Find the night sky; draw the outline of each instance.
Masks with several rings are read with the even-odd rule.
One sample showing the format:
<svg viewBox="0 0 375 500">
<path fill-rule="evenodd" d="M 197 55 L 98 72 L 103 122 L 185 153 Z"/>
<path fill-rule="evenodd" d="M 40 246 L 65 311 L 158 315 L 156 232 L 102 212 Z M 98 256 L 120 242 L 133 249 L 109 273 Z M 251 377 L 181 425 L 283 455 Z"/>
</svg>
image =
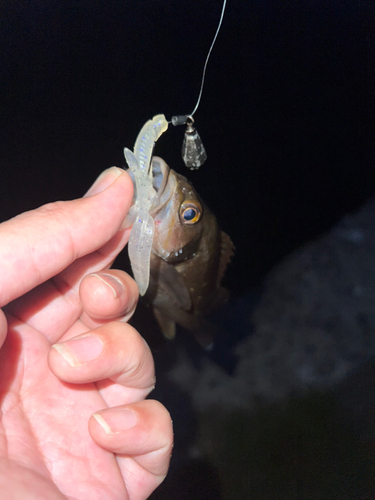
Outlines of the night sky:
<svg viewBox="0 0 375 500">
<path fill-rule="evenodd" d="M 373 194 L 375 185 L 375 5 L 373 1 L 331 1 L 229 0 L 224 21 L 209 63 L 201 105 L 194 117 L 209 158 L 199 172 L 188 172 L 179 156 L 184 128 L 172 128 L 158 141 L 155 153 L 163 157 L 171 167 L 187 176 L 216 215 L 222 228 L 232 237 L 238 250 L 225 280 L 235 296 L 258 284 L 266 272 L 287 253 L 326 230 L 346 213 L 353 210 Z M 50 201 L 80 197 L 102 170 L 113 165 L 124 166 L 123 146 L 131 148 L 142 125 L 155 114 L 163 113 L 167 116 L 192 112 L 198 94 L 204 61 L 219 20 L 222 3 L 217 0 L 194 2 L 145 0 L 141 1 L 19 1 L 0 3 L 0 113 L 1 117 L 0 156 L 2 179 L 0 190 L 0 219 L 4 220 L 20 212 Z"/>
</svg>

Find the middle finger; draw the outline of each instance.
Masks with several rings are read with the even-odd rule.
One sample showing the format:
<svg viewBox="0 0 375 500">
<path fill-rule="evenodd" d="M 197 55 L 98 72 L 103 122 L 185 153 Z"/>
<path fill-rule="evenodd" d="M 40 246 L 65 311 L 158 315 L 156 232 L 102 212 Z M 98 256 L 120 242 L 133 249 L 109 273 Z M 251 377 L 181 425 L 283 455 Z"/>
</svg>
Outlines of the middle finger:
<svg viewBox="0 0 375 500">
<path fill-rule="evenodd" d="M 95 328 L 106 322 L 116 319 L 120 319 L 125 322 L 132 316 L 137 305 L 139 294 L 138 288 L 134 280 L 124 271 L 109 269 L 102 272 L 88 275 L 81 282 L 79 293 L 82 305 L 83 311 L 81 319 L 86 326 L 90 328 Z"/>
<path fill-rule="evenodd" d="M 126 404 L 145 398 L 154 387 L 155 379 L 154 364 L 151 352 L 146 342 L 134 328 L 125 323 L 115 321 L 101 326 L 95 329 L 68 340 L 56 344 L 51 348 L 48 359 L 50 368 L 55 375 L 63 381 L 78 384 L 96 382 L 108 406 Z"/>
</svg>

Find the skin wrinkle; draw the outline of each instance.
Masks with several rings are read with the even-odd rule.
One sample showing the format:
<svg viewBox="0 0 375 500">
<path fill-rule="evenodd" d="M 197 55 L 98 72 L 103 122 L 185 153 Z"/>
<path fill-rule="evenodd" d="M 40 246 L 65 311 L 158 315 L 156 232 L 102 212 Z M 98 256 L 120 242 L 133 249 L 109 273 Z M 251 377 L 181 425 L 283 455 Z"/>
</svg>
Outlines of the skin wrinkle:
<svg viewBox="0 0 375 500">
<path fill-rule="evenodd" d="M 66 214 L 67 210 L 66 206 L 66 202 L 60 201 L 49 203 L 37 209 L 37 213 L 52 218 L 54 224 L 59 230 L 59 239 L 63 241 L 69 241 L 68 245 L 64 244 L 64 251 L 70 251 L 69 256 L 69 260 L 72 262 L 77 259 L 79 255 L 79 251 L 72 236 L 76 230 L 76 221 L 71 217 L 70 212 L 73 212 L 71 207 L 69 211 L 69 215 Z M 70 225 L 69 221 L 75 223 Z"/>
<path fill-rule="evenodd" d="M 137 379 L 138 373 L 141 373 L 145 365 L 145 362 L 148 357 L 149 349 L 145 341 L 143 341 L 143 351 L 140 357 L 140 362 L 137 362 L 137 356 L 133 353 L 136 359 L 131 361 L 130 366 L 126 371 L 122 372 L 120 376 L 116 378 L 112 377 L 117 381 L 121 381 L 125 376 L 128 381 L 130 380 Z M 145 390 L 152 386 L 147 387 L 143 388 Z M 151 388 L 150 391 L 151 393 Z"/>
<path fill-rule="evenodd" d="M 38 277 L 38 281 L 40 284 L 43 280 L 43 277 L 40 269 L 38 268 L 35 257 L 35 248 L 32 248 L 31 252 L 32 260 L 34 267 L 33 274 L 34 274 Z"/>
<path fill-rule="evenodd" d="M 101 490 L 103 490 L 103 494 L 107 493 L 107 492 L 112 494 L 113 492 L 103 479 L 99 478 L 99 482 L 98 480 L 98 474 L 94 472 L 91 466 L 91 463 L 89 462 L 90 467 L 90 471 L 89 473 L 92 479 L 90 479 L 90 483 L 92 483 L 92 480 L 97 481 L 101 486 Z M 123 477 L 121 473 L 120 467 L 117 464 L 118 468 L 119 475 L 121 478 L 124 486 L 125 488 L 125 482 Z M 115 454 L 113 454 L 115 458 L 115 460 L 116 458 Z M 108 453 L 113 453 L 109 451 L 108 451 Z M 107 496 L 103 496 L 104 499 Z M 76 456 L 77 458 L 77 455 L 73 455 Z M 117 462 L 117 460 L 116 460 L 116 464 Z"/>
<path fill-rule="evenodd" d="M 57 276 L 49 280 L 49 283 L 58 294 L 58 297 L 54 297 L 54 302 L 62 300 L 68 304 L 74 306 L 70 309 L 73 311 L 78 310 L 72 319 L 70 316 L 70 322 L 78 319 L 82 311 L 81 304 L 79 298 L 72 287 L 64 280 L 60 276 L 60 282 L 59 284 Z M 7 313 L 7 316 L 12 317 L 17 320 L 25 323 L 35 329 L 35 326 L 32 321 L 35 315 L 38 315 L 39 311 L 35 311 L 30 303 L 25 313 L 23 306 L 18 309 L 17 307 L 13 307 L 11 302 L 10 305 L 5 307 L 5 310 L 11 311 L 11 314 Z M 40 330 L 40 333 L 46 336 L 44 332 Z M 64 287 L 66 287 L 67 291 L 64 291 Z M 50 295 L 51 291 L 47 294 Z M 64 286 L 61 286 L 62 282 Z"/>
<path fill-rule="evenodd" d="M 4 463 L 5 459 L 1 457 L 0 463 L 0 467 L 3 473 L 7 474 L 13 475 L 14 469 L 16 469 L 16 478 L 18 478 L 21 470 L 28 471 L 31 477 L 37 477 L 37 481 L 39 484 L 39 495 L 41 492 L 40 485 L 46 485 L 47 478 L 41 474 L 29 468 L 19 464 L 15 462 L 11 464 Z M 56 498 L 62 499 L 61 492 L 53 487 L 53 491 L 52 492 L 48 484 L 47 487 L 49 493 L 53 493 L 53 498 L 56 499 Z M 21 497 L 17 496 L 15 498 L 14 494 L 10 497 L 13 499 L 18 499 Z M 0 477 L 0 482 L 4 484 L 3 477 Z M 7 487 L 7 492 L 12 494 L 12 493 Z M 36 498 L 33 492 L 32 494 L 32 498 Z M 79 500 L 75 498 L 69 497 L 73 500 Z M 23 479 L 21 475 L 21 481 L 23 484 Z M 37 498 L 46 498 L 40 496 Z M 43 493 L 45 493 L 44 488 L 43 489 Z M 58 492 L 58 498 L 56 495 Z M 0 486 L 1 489 L 2 484 Z"/>
<path fill-rule="evenodd" d="M 5 458 L 9 458 L 8 440 L 7 439 L 6 430 L 3 424 L 3 412 L 0 408 L 0 448 L 4 453 Z"/>
<path fill-rule="evenodd" d="M 140 471 L 143 473 L 148 473 L 150 472 L 138 463 L 134 458 L 125 455 L 117 454 L 116 458 L 118 462 L 122 463 L 122 468 L 126 469 L 126 474 L 123 475 L 128 480 L 124 480 L 129 496 L 129 500 L 139 499 L 139 495 L 138 490 L 143 488 L 142 487 L 144 479 L 143 478 L 144 474 L 141 474 Z M 164 478 L 164 475 L 158 482 L 160 484 Z M 155 478 L 156 476 L 159 480 L 159 476 L 152 473 Z M 151 495 L 152 491 L 148 494 Z"/>
<path fill-rule="evenodd" d="M 30 432 L 34 439 L 34 444 L 37 448 L 39 452 L 41 460 L 44 465 L 46 471 L 49 478 L 52 480 L 52 475 L 48 467 L 43 453 L 39 443 L 37 439 L 37 435 L 32 424 L 30 419 L 28 417 L 23 404 L 22 403 L 21 393 L 23 385 L 25 369 L 25 359 L 22 355 L 22 370 L 21 383 L 20 390 L 18 395 L 19 399 L 19 403 L 23 417 L 29 426 Z M 30 388 L 24 393 L 26 396 L 28 391 L 29 393 Z"/>
<path fill-rule="evenodd" d="M 94 483 L 97 485 L 96 488 L 101 491 L 96 491 L 96 494 L 101 494 L 100 498 L 107 498 L 107 494 L 113 495 L 113 490 L 107 485 L 103 479 L 98 479 L 98 475 L 93 473 L 91 468 L 88 474 L 90 477 L 84 481 L 80 481 L 80 483 L 76 484 L 77 488 L 81 492 L 92 489 L 92 484 Z M 80 461 L 84 461 L 81 457 L 71 454 L 75 459 L 79 459 Z M 62 486 L 59 490 L 62 494 L 66 495 Z M 51 464 L 52 471 L 51 472 L 53 478 L 53 464 Z M 66 498 L 74 498 L 70 496 Z M 86 486 L 89 485 L 89 487 Z"/>
<path fill-rule="evenodd" d="M 121 385 L 121 382 L 115 382 L 110 379 L 106 379 L 95 383 L 96 386 L 106 405 L 106 407 L 100 409 L 105 409 L 109 407 L 113 407 L 123 405 L 131 404 L 141 400 L 144 400 L 151 391 L 152 390 L 133 388 L 127 387 L 128 391 L 126 397 L 123 396 L 123 389 L 124 385 Z"/>
<path fill-rule="evenodd" d="M 45 475 L 37 473 L 43 477 L 48 477 L 52 482 L 52 476 L 49 468 L 47 464 L 35 431 L 32 422 L 32 414 L 28 417 L 23 404 L 22 401 L 26 401 L 28 397 L 33 397 L 28 395 L 36 385 L 31 386 L 24 390 L 25 362 L 25 358 L 22 354 L 17 361 L 18 365 L 19 384 L 19 388 L 7 394 L 9 395 L 13 393 L 14 403 L 8 408 L 6 413 L 11 413 L 17 411 L 18 408 L 24 421 L 27 423 L 27 432 L 32 436 L 33 444 L 38 451 L 39 459 L 45 473 Z M 19 460 L 13 458 L 19 465 L 35 473 L 37 472 L 36 467 L 32 468 Z M 32 451 L 32 449 L 27 442 L 23 442 L 23 445 Z M 6 441 L 8 445 L 10 436 L 5 433 Z M 9 324 L 12 323 L 10 320 L 16 318 L 12 315 L 9 319 Z M 35 410 L 34 414 L 38 414 L 38 409 Z M 12 331 L 8 334 L 12 335 Z"/>
<path fill-rule="evenodd" d="M 31 467 L 27 465 L 19 459 L 13 458 L 13 459 L 20 467 L 26 468 L 35 473 L 37 472 L 41 477 L 47 477 L 52 480 L 52 476 L 47 465 L 43 454 L 38 442 L 37 442 L 35 433 L 33 427 L 29 418 L 28 418 L 21 400 L 20 394 L 16 394 L 14 390 L 13 396 L 18 398 L 14 405 L 10 406 L 6 413 L 11 413 L 17 411 L 17 407 L 18 407 L 25 422 L 27 423 L 29 432 L 34 439 L 34 445 L 38 449 L 41 463 L 45 466 L 43 470 L 47 473 L 43 475 L 36 471 L 36 469 Z M 4 428 L 5 439 L 7 447 L 7 458 L 9 458 L 9 449 L 8 444 L 10 439 L 15 439 L 8 434 Z M 22 445 L 31 451 L 33 451 L 32 447 L 28 443 L 23 441 Z"/>
<path fill-rule="evenodd" d="M 4 457 L 8 459 L 9 459 L 9 453 L 8 438 L 6 429 L 3 423 L 3 412 L 1 409 L 1 418 L 0 422 L 1 428 L 1 433 L 0 431 L 1 439 L 2 443 L 1 448 L 4 452 Z"/>
<path fill-rule="evenodd" d="M 47 204 L 37 209 L 37 214 L 47 217 L 52 220 L 55 227 L 59 228 L 59 240 L 54 240 L 54 247 L 60 247 L 59 242 L 64 240 L 64 259 L 70 262 L 74 262 L 77 258 L 79 254 L 78 247 L 77 249 L 72 234 L 72 230 L 68 222 L 70 217 L 65 215 L 66 209 L 65 202 L 56 202 Z M 47 231 L 51 231 L 50 226 Z M 59 250 L 57 250 L 56 254 L 59 254 Z M 49 254 L 51 253 L 51 249 L 49 249 Z M 65 243 L 68 240 L 68 244 Z"/>
<path fill-rule="evenodd" d="M 160 455 L 164 454 L 170 450 L 170 446 L 171 445 L 167 444 L 151 452 L 139 455 L 138 454 L 136 458 L 147 457 L 148 461 L 151 461 L 148 459 L 156 457 L 154 461 L 158 462 L 157 456 Z M 161 482 L 162 481 L 167 473 L 169 468 L 167 465 L 159 474 L 153 474 L 154 476 L 159 478 Z M 149 472 L 152 472 L 147 469 L 139 464 L 142 467 Z"/>
<path fill-rule="evenodd" d="M 16 290 L 18 286 L 16 283 L 14 283 L 12 292 L 9 294 L 9 286 L 7 286 L 6 290 L 1 288 L 1 282 L 0 284 L 0 307 L 3 307 L 9 303 L 13 299 L 8 298 L 14 295 L 14 290 Z M 31 263 L 33 267 L 31 273 L 38 276 L 39 283 L 42 279 L 41 273 L 37 267 L 36 263 L 33 258 Z M 13 268 L 18 268 L 16 267 L 22 265 L 23 260 L 19 259 L 18 261 L 12 261 Z M 7 257 L 10 261 L 12 260 L 10 256 L 4 256 L 3 260 L 5 267 L 7 264 Z M 20 270 L 18 274 L 18 279 L 22 282 L 23 274 L 23 270 Z M 6 283 L 8 282 L 7 278 L 1 277 L 4 278 L 0 281 Z M 32 254 L 31 250 L 30 252 L 31 256 Z M 29 268 L 27 271 L 30 272 Z M 1 232 L 0 237 L 1 239 Z"/>
<path fill-rule="evenodd" d="M 36 258 L 36 248 L 34 245 L 30 245 L 28 235 L 29 233 L 35 218 L 45 215 L 51 217 L 52 211 L 47 205 L 36 210 L 37 215 L 26 213 L 16 217 L 12 220 L 3 223 L 3 228 L 5 231 L 5 238 L 8 239 L 11 245 L 13 239 L 19 239 L 19 233 L 14 229 L 8 230 L 7 226 L 14 221 L 24 225 L 22 245 L 25 249 L 22 255 L 24 257 L 19 260 L 19 265 L 27 260 L 27 264 L 26 268 L 27 274 L 38 278 L 34 278 L 35 286 L 49 278 L 49 276 L 43 276 L 41 270 L 46 265 L 43 261 L 44 257 L 39 255 L 39 258 Z M 72 245 L 72 238 L 70 234 L 68 235 L 64 234 L 65 239 L 67 239 L 71 241 L 70 248 Z M 23 278 L 24 273 L 21 269 L 19 273 L 19 278 Z M 7 303 L 8 299 L 1 300 L 1 304 Z M 3 297 L 3 290 L 0 289 L 0 297 Z M 49 256 L 51 252 L 51 248 L 50 247 L 47 252 Z M 71 254 L 71 251 L 67 248 L 66 253 Z M 51 230 L 48 226 L 46 232 Z M 38 265 L 40 260 L 43 265 Z M 18 264 L 13 262 L 13 267 Z M 64 233 L 69 232 L 65 228 Z M 45 236 L 41 233 L 41 239 Z M 4 294 L 8 295 L 4 289 Z M 56 247 L 56 242 L 54 242 L 54 246 Z M 52 215 L 57 215 L 57 212 Z M 59 251 L 53 253 L 59 253 Z"/>
<path fill-rule="evenodd" d="M 88 464 L 90 468 L 87 474 L 88 478 L 84 482 L 80 481 L 79 485 L 77 484 L 81 491 L 84 491 L 89 488 L 84 487 L 86 484 L 90 484 L 91 489 L 93 482 L 97 483 L 98 487 L 101 491 L 99 493 L 104 495 L 107 493 L 113 494 L 113 492 L 104 481 L 104 480 L 99 477 L 98 476 L 97 472 L 95 473 L 91 466 L 90 461 Z M 48 446 L 48 443 L 51 443 L 53 448 L 56 450 L 56 447 L 60 448 L 64 451 L 68 446 L 70 457 L 74 460 L 76 464 L 79 462 L 87 464 L 85 457 L 82 456 L 82 452 L 78 453 L 73 452 L 75 448 L 72 442 L 70 447 L 68 443 L 60 442 L 56 442 L 56 440 L 47 440 L 42 443 Z M 55 464 L 52 460 L 47 461 L 43 458 L 43 462 L 51 478 L 53 478 L 54 474 Z M 39 446 L 40 453 L 42 457 L 44 456 Z M 64 489 L 59 490 L 64 494 Z M 121 472 L 119 469 L 119 475 L 121 478 Z"/>
<path fill-rule="evenodd" d="M 77 292 L 70 283 L 66 280 L 59 274 L 51 279 L 51 281 L 60 295 L 67 303 L 72 305 L 74 309 L 79 309 L 77 314 L 76 319 L 81 315 L 82 311 L 81 301 Z M 78 281 L 82 281 L 83 278 Z"/>
<path fill-rule="evenodd" d="M 74 234 L 75 226 L 75 220 L 73 226 L 72 223 L 72 219 L 70 218 L 66 219 L 66 215 L 65 217 L 65 224 L 67 229 L 66 230 L 70 244 L 71 250 L 72 255 L 71 262 L 73 262 L 78 258 L 79 254 L 79 250 L 72 235 Z M 70 220 L 70 225 L 69 223 Z"/>
<path fill-rule="evenodd" d="M 115 455 L 118 462 L 125 459 L 129 465 L 129 463 L 133 466 L 132 468 L 126 467 L 127 474 L 124 474 L 124 482 L 127 492 L 128 490 L 129 496 L 129 500 L 132 500 L 131 492 L 132 490 L 128 483 L 136 485 L 136 480 L 140 480 L 138 478 L 138 474 L 134 472 L 134 466 L 137 465 L 134 460 L 130 457 L 123 455 L 118 454 L 120 455 Z"/>
<path fill-rule="evenodd" d="M 13 411 L 19 404 L 20 395 L 15 391 L 10 391 L 7 395 L 2 402 L 1 407 L 1 411 L 3 415 L 7 415 L 8 413 Z M 6 402 L 7 404 L 6 408 L 4 408 L 4 402 Z M 8 405 L 8 400 L 10 400 L 10 403 L 8 407 Z"/>
</svg>

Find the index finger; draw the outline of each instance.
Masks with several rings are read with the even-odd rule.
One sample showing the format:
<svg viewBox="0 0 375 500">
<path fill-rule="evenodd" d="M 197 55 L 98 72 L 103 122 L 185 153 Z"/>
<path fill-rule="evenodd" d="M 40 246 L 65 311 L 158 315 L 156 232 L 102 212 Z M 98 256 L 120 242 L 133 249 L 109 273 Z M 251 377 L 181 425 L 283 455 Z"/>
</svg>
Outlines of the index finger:
<svg viewBox="0 0 375 500">
<path fill-rule="evenodd" d="M 122 169 L 113 167 L 103 172 L 86 196 L 77 200 L 52 203 L 22 214 L 0 225 L 0 267 L 1 271 L 0 292 L 0 307 L 20 296 L 60 272 L 75 260 L 100 248 L 116 234 L 125 218 L 133 196 L 133 184 L 128 174 Z"/>
</svg>

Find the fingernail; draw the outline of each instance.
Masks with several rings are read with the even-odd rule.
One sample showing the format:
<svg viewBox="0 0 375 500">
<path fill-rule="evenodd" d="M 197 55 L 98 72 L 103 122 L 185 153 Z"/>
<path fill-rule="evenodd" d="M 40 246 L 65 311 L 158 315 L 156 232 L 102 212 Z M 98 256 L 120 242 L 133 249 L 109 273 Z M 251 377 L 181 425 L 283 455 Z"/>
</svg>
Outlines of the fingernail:
<svg viewBox="0 0 375 500">
<path fill-rule="evenodd" d="M 86 336 L 74 339 L 52 345 L 57 351 L 72 367 L 76 367 L 82 365 L 95 359 L 100 355 L 103 349 L 103 345 L 99 338 L 93 335 L 86 335 Z"/>
<path fill-rule="evenodd" d="M 103 283 L 110 288 L 113 293 L 115 298 L 117 298 L 123 294 L 124 292 L 124 287 L 121 281 L 115 277 L 109 274 L 103 273 L 97 273 L 99 274 L 92 273 L 94 274 L 90 274 L 90 276 L 97 278 Z"/>
<path fill-rule="evenodd" d="M 106 434 L 115 434 L 133 428 L 137 423 L 137 416 L 132 410 L 126 409 L 115 408 L 105 412 L 105 414 L 101 413 L 94 413 L 93 416 L 101 426 L 104 430 Z"/>
<path fill-rule="evenodd" d="M 117 167 L 112 167 L 107 169 L 101 173 L 94 183 L 84 196 L 85 197 L 89 197 L 97 194 L 103 191 L 115 182 L 115 180 L 122 174 L 123 170 Z"/>
</svg>

